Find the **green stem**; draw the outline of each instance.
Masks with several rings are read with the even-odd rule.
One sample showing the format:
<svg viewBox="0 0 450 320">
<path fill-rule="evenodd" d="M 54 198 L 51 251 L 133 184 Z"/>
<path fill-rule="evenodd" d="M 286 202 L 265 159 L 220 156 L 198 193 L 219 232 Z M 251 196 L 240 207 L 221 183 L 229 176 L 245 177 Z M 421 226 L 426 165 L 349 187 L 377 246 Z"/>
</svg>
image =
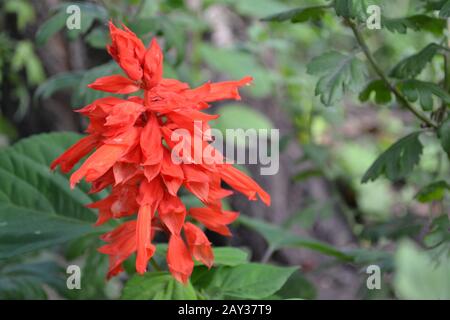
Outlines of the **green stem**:
<svg viewBox="0 0 450 320">
<path fill-rule="evenodd" d="M 346 21 L 352 30 L 355 37 L 364 54 L 375 72 L 386 85 L 389 89 L 396 97 L 399 102 L 411 112 L 419 119 L 430 127 L 436 129 L 437 125 L 433 122 L 426 116 L 412 106 L 398 89 L 389 80 L 387 76 L 384 72 L 379 66 L 376 62 L 369 49 L 361 33 L 358 29 L 355 23 L 348 19 Z"/>
</svg>

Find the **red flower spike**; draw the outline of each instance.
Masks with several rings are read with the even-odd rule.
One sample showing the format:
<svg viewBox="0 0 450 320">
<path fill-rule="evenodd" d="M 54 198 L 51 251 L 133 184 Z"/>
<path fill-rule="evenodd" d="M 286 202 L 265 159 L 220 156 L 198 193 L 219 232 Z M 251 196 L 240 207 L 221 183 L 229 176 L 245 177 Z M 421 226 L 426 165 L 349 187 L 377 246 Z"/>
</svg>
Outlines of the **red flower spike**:
<svg viewBox="0 0 450 320">
<path fill-rule="evenodd" d="M 219 117 L 200 111 L 209 107 L 210 102 L 226 99 L 240 99 L 238 88 L 251 82 L 251 76 L 240 80 L 205 84 L 192 90 L 187 84 L 174 79 L 163 79 L 163 52 L 154 38 L 147 49 L 133 32 L 124 26 L 120 29 L 110 23 L 111 44 L 106 48 L 127 76 L 113 75 L 100 78 L 90 84 L 90 88 L 107 92 L 127 94 L 143 90 L 143 97 L 134 96 L 123 99 L 112 97 L 102 98 L 77 111 L 89 119 L 87 135 L 52 162 L 51 169 L 59 166 L 63 172 L 69 172 L 77 162 L 88 156 L 82 165 L 71 175 L 70 184 L 72 188 L 83 178 L 92 184 L 90 193 L 96 193 L 110 186 L 111 192 L 109 196 L 87 206 L 97 209 L 99 213 L 96 225 L 105 224 L 108 220 L 128 217 L 127 221 L 100 238 L 107 243 L 97 250 L 109 256 L 108 279 L 123 271 L 123 262 L 136 252 L 136 271 L 141 274 L 147 270 L 147 265 L 156 250 L 152 240 L 157 232 L 165 232 L 169 237 L 167 264 L 174 278 L 183 283 L 188 281 L 193 269 L 195 259 L 209 267 L 213 265 L 214 257 L 210 242 L 201 229 L 185 220 L 194 219 L 210 230 L 226 236 L 231 235 L 228 225 L 237 219 L 239 213 L 222 210 L 222 200 L 234 191 L 222 188 L 223 181 L 252 200 L 259 196 L 264 203 L 270 204 L 270 197 L 257 183 L 229 164 L 223 164 L 223 155 L 211 145 L 210 127 L 208 122 Z M 206 207 L 186 209 L 177 193 L 182 186 L 202 201 Z M 179 153 L 181 145 L 188 149 Z"/>
</svg>

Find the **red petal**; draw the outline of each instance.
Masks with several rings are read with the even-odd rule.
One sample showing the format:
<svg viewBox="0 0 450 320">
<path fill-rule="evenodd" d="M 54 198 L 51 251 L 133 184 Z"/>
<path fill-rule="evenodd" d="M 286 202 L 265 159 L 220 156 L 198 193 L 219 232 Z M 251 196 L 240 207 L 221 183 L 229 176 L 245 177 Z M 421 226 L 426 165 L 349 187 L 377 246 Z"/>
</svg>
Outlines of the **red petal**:
<svg viewBox="0 0 450 320">
<path fill-rule="evenodd" d="M 157 85 L 161 81 L 163 73 L 163 54 L 161 49 L 155 38 L 153 38 L 150 47 L 147 51 L 144 58 L 144 80 L 147 90 Z"/>
<path fill-rule="evenodd" d="M 134 81 L 120 75 L 113 75 L 111 76 L 107 76 L 99 78 L 92 83 L 88 85 L 89 88 L 102 91 L 119 94 L 127 94 L 135 92 L 141 88 L 137 85 Z"/>
<path fill-rule="evenodd" d="M 51 163 L 50 167 L 53 171 L 56 166 L 60 165 L 61 171 L 65 173 L 69 172 L 77 162 L 78 162 L 98 145 L 99 141 L 99 137 L 95 135 L 88 135 L 77 142 L 68 149 L 56 159 Z"/>
<path fill-rule="evenodd" d="M 230 236 L 231 234 L 227 226 L 229 224 L 236 220 L 239 214 L 238 212 L 229 211 L 225 211 L 221 212 L 207 207 L 201 208 L 191 208 L 189 211 L 189 215 L 203 224 L 209 229 L 225 236 Z"/>
<path fill-rule="evenodd" d="M 175 234 L 179 235 L 185 219 L 186 213 L 186 209 L 184 205 L 181 200 L 177 197 L 166 194 L 165 195 L 159 206 L 158 213 L 160 218 L 164 224 L 169 230 L 171 234 Z"/>
<path fill-rule="evenodd" d="M 144 205 L 140 207 L 138 214 L 136 231 L 137 247 L 136 270 L 138 273 L 143 274 L 147 269 L 147 265 L 149 260 L 153 255 L 155 250 L 155 246 L 150 243 L 151 237 L 151 222 L 153 214 L 153 206 L 149 205 Z"/>
<path fill-rule="evenodd" d="M 224 165 L 219 169 L 220 173 L 223 180 L 233 188 L 247 196 L 251 200 L 256 200 L 256 194 L 258 194 L 260 198 L 266 205 L 270 206 L 271 200 L 270 195 L 265 191 L 252 179 L 231 165 Z"/>
<path fill-rule="evenodd" d="M 153 165 L 161 162 L 163 157 L 163 153 L 162 138 L 157 119 L 155 115 L 149 113 L 149 119 L 141 134 L 140 144 L 142 151 L 144 155 L 144 165 Z"/>
<path fill-rule="evenodd" d="M 194 263 L 188 250 L 184 242 L 180 236 L 172 234 L 169 241 L 167 255 L 167 263 L 170 271 L 176 280 L 182 283 L 187 283 L 190 276 L 193 270 Z"/>
<path fill-rule="evenodd" d="M 214 254 L 212 249 L 211 244 L 206 236 L 202 230 L 193 224 L 188 222 L 184 226 L 184 230 L 189 249 L 192 255 L 196 260 L 200 261 L 204 264 L 209 268 L 211 268 L 213 264 L 214 260 Z"/>
</svg>

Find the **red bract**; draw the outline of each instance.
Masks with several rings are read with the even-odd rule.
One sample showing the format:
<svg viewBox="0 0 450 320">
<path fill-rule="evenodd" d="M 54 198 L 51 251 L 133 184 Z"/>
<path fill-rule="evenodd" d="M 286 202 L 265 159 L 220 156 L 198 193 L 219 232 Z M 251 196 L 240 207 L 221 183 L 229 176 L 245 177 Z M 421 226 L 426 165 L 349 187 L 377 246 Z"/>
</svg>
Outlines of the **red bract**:
<svg viewBox="0 0 450 320">
<path fill-rule="evenodd" d="M 167 257 L 168 268 L 177 280 L 184 282 L 188 280 L 194 266 L 193 258 L 211 267 L 214 260 L 211 244 L 201 229 L 186 220 L 196 221 L 213 231 L 226 236 L 232 235 L 227 226 L 239 216 L 237 212 L 222 210 L 221 200 L 233 192 L 222 187 L 222 182 L 241 192 L 251 200 L 256 200 L 257 194 L 265 204 L 270 205 L 270 197 L 257 183 L 229 164 L 221 162 L 203 162 L 205 156 L 200 152 L 190 157 L 182 155 L 181 163 L 173 161 L 172 152 L 176 145 L 171 136 L 179 129 L 185 129 L 183 133 L 193 139 L 196 134 L 195 121 L 202 121 L 201 134 L 209 129 L 207 122 L 218 117 L 201 112 L 210 102 L 226 99 L 240 99 L 238 87 L 249 84 L 252 78 L 246 77 L 238 81 L 208 83 L 191 90 L 188 85 L 177 80 L 163 78 L 163 53 L 154 38 L 147 50 L 141 41 L 126 27 L 122 30 L 109 23 L 112 43 L 107 50 L 128 76 L 114 75 L 101 78 L 88 86 L 93 89 L 117 93 L 130 93 L 140 90 L 144 92 L 143 98 L 135 96 L 124 99 L 113 97 L 99 99 L 77 111 L 91 120 L 87 130 L 88 136 L 77 142 L 51 164 L 52 169 L 59 165 L 62 171 L 67 173 L 84 157 L 90 154 L 81 166 L 71 175 L 70 182 L 72 188 L 83 178 L 92 184 L 91 193 L 95 193 L 111 186 L 111 195 L 88 206 L 99 210 L 97 226 L 111 220 L 137 215 L 136 219 L 126 221 L 114 230 L 101 237 L 107 243 L 98 250 L 110 256 L 109 278 L 123 271 L 122 262 L 136 252 L 136 271 L 143 274 L 155 251 L 152 241 L 157 232 L 165 232 L 169 238 Z M 201 208 L 192 208 L 188 211 L 178 195 L 182 186 L 201 200 L 205 206 Z M 201 150 L 211 146 L 208 142 L 202 141 Z M 212 158 L 221 160 L 221 155 L 217 152 Z"/>
</svg>

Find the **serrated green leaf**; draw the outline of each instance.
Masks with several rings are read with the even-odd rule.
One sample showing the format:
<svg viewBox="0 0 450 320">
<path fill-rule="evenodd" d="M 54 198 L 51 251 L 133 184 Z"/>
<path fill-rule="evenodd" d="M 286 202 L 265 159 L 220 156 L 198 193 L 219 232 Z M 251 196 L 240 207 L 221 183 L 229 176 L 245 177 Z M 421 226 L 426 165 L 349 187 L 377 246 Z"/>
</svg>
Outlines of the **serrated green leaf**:
<svg viewBox="0 0 450 320">
<path fill-rule="evenodd" d="M 416 194 L 415 198 L 419 201 L 423 203 L 442 200 L 444 196 L 446 190 L 450 190 L 450 185 L 446 182 L 442 180 L 441 181 L 437 181 L 429 184 L 424 187 Z"/>
<path fill-rule="evenodd" d="M 125 285 L 121 298 L 125 300 L 196 300 L 197 296 L 195 291 L 190 282 L 185 285 L 178 282 L 167 272 L 149 272 L 142 275 L 134 275 Z"/>
<path fill-rule="evenodd" d="M 80 236 L 94 232 L 93 224 L 96 216 L 93 210 L 86 208 L 85 205 L 96 200 L 98 196 L 87 195 L 88 189 L 86 185 L 81 185 L 73 190 L 70 189 L 67 176 L 63 175 L 58 172 L 50 172 L 49 163 L 81 137 L 77 134 L 69 133 L 55 133 L 53 134 L 41 134 L 21 141 L 11 147 L 2 149 L 0 156 L 0 259 L 6 258 L 69 241 Z"/>
<path fill-rule="evenodd" d="M 419 139 L 420 131 L 410 134 L 397 141 L 378 157 L 364 175 L 362 179 L 362 183 L 376 180 L 380 175 L 384 174 L 389 179 L 395 181 L 408 175 L 413 169 L 415 165 L 419 162 L 423 147 Z"/>
<path fill-rule="evenodd" d="M 327 106 L 329 106 L 340 100 L 348 90 L 354 92 L 359 90 L 364 82 L 366 75 L 366 69 L 364 64 L 357 58 L 353 55 L 345 55 L 336 51 L 331 51 L 313 59 L 307 66 L 307 72 L 312 75 L 316 75 L 321 76 L 316 86 L 315 94 L 320 96 L 321 102 Z"/>
<path fill-rule="evenodd" d="M 374 93 L 374 99 L 376 103 L 381 104 L 386 104 L 392 101 L 392 95 L 390 90 L 383 80 L 373 80 L 375 81 L 371 81 L 359 95 L 359 98 L 361 102 L 365 102 L 369 100 L 371 97 L 372 93 Z"/>
<path fill-rule="evenodd" d="M 305 7 L 297 8 L 271 15 L 260 20 L 263 21 L 272 21 L 281 22 L 289 20 L 293 23 L 298 23 L 305 22 L 309 20 L 317 21 L 321 19 L 325 13 L 328 6 L 313 6 L 311 7 Z"/>
<path fill-rule="evenodd" d="M 437 85 L 433 83 L 429 82 L 422 81 L 414 79 L 409 79 L 399 83 L 398 85 L 401 91 L 404 95 L 408 101 L 413 102 L 419 101 L 421 106 L 424 111 L 431 111 L 433 108 L 433 94 L 439 98 L 448 105 L 450 102 L 450 95 Z"/>
<path fill-rule="evenodd" d="M 390 73 L 390 76 L 398 79 L 402 79 L 413 78 L 420 74 L 425 67 L 433 58 L 437 54 L 441 48 L 441 46 L 435 43 L 431 43 L 418 52 L 406 58 L 400 62 L 394 67 Z"/>
</svg>

